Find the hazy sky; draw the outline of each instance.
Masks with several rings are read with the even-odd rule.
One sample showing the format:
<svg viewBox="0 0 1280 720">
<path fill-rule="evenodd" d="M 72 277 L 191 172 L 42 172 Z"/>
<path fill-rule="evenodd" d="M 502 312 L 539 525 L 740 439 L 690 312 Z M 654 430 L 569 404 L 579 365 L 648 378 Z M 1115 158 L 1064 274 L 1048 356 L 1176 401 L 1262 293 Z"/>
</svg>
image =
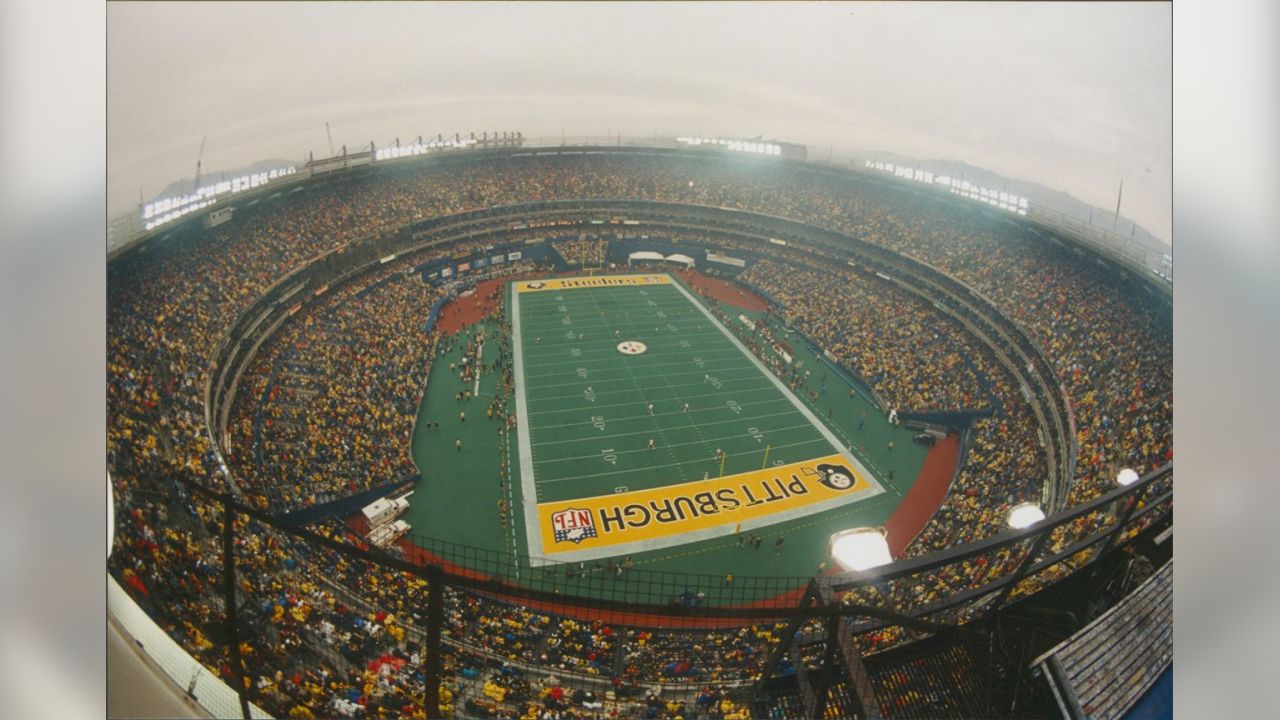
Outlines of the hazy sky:
<svg viewBox="0 0 1280 720">
<path fill-rule="evenodd" d="M 1114 207 L 1118 179 L 1125 177 L 1123 213 L 1163 239 L 1171 237 L 1171 6 L 1157 3 L 586 4 L 116 3 L 108 4 L 108 205 L 112 214 L 133 208 L 140 190 L 148 199 L 170 181 L 193 174 L 202 135 L 208 133 L 205 170 L 230 169 L 268 158 L 302 160 L 310 149 L 327 155 L 324 122 L 331 122 L 335 145 L 356 146 L 441 133 L 517 129 L 530 136 L 630 134 L 764 136 L 842 151 L 884 150 L 922 159 L 955 159 L 1064 191 L 1103 208 Z"/>
</svg>

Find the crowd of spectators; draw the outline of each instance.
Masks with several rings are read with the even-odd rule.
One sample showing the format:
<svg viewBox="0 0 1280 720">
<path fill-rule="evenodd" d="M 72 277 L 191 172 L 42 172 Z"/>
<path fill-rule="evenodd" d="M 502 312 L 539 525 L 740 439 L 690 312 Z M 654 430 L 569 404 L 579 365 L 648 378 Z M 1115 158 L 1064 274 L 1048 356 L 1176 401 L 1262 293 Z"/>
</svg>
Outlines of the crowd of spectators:
<svg viewBox="0 0 1280 720">
<path fill-rule="evenodd" d="M 578 267 L 589 268 L 600 267 L 604 264 L 606 244 L 604 240 L 597 238 L 580 237 L 558 241 L 552 245 L 570 267 Z"/>
<path fill-rule="evenodd" d="M 1069 503 L 1087 501 L 1108 489 L 1118 467 L 1149 471 L 1172 459 L 1171 331 L 1167 307 L 1089 259 L 964 208 L 929 202 L 876 184 L 847 182 L 795 167 L 711 163 L 698 159 L 550 157 L 429 165 L 418 171 L 341 181 L 237 211 L 237 218 L 197 238 L 176 238 L 108 264 L 107 450 L 119 521 L 112 573 L 174 639 L 223 678 L 232 676 L 217 581 L 221 569 L 218 511 L 188 495 L 179 478 L 224 491 L 233 483 L 263 507 L 290 509 L 393 478 L 407 469 L 407 436 L 430 358 L 440 341 L 421 326 L 440 290 L 397 276 L 364 294 L 339 289 L 302 323 L 290 323 L 266 346 L 239 390 L 244 403 L 232 428 L 231 473 L 224 472 L 205 425 L 203 394 L 211 358 L 228 325 L 277 279 L 321 253 L 422 218 L 528 200 L 631 197 L 755 210 L 827 227 L 925 261 L 976 289 L 1029 332 L 1057 369 L 1072 411 L 1078 447 Z M 783 301 L 787 317 L 903 408 L 946 409 L 995 406 L 995 416 L 976 422 L 964 465 L 942 509 L 911 550 L 916 554 L 997 532 L 1009 503 L 1037 494 L 1045 467 L 1029 405 L 985 351 L 916 301 L 859 282 L 759 262 L 747 277 Z M 671 693 L 650 695 L 640 686 L 662 680 L 709 686 L 753 676 L 778 630 L 654 632 L 608 627 L 454 592 L 449 599 L 449 681 L 441 702 L 494 717 L 736 717 L 743 709 L 712 686 L 684 707 Z M 256 699 L 283 716 L 422 717 L 420 665 L 412 639 L 426 587 L 400 573 L 352 563 L 248 524 L 240 532 L 241 593 L 252 601 L 241 640 Z M 1016 557 L 981 558 L 990 568 L 952 568 L 890 587 L 887 601 L 902 607 L 933 599 L 1008 567 Z M 591 699 L 552 680 L 556 673 L 606 682 Z M 604 245 L 571 241 L 556 244 L 561 255 L 588 258 Z M 1104 521 L 1088 516 L 1054 540 L 1058 546 Z M 780 260 L 800 253 L 769 247 Z"/>
<path fill-rule="evenodd" d="M 445 591 L 442 708 L 466 717 L 685 718 L 740 717 L 744 682 L 757 673 L 769 649 L 778 643 L 783 625 L 753 626 L 727 631 L 647 630 L 563 615 L 448 587 Z M 279 717 L 423 717 L 425 610 L 432 588 L 423 579 L 289 537 L 243 519 L 237 522 L 237 592 L 240 615 L 238 642 L 251 699 Z M 221 510 L 198 498 L 175 492 L 160 495 L 129 483 L 117 486 L 117 500 L 131 508 L 123 517 L 110 565 L 129 594 L 181 645 L 227 682 L 235 682 L 221 593 Z M 318 526 L 322 535 L 354 546 L 361 541 L 338 523 Z"/>
<path fill-rule="evenodd" d="M 871 282 L 839 270 L 820 272 L 762 259 L 741 275 L 742 279 L 768 292 L 781 306 L 784 320 L 837 357 L 840 363 L 868 383 L 888 406 L 904 411 L 940 411 L 989 409 L 990 405 L 976 374 L 961 357 L 977 355 L 976 344 L 932 307 L 886 283 Z"/>
<path fill-rule="evenodd" d="M 440 338 L 425 328 L 431 305 L 445 298 L 445 293 L 393 268 L 370 286 L 355 284 L 333 292 L 321 306 L 310 308 L 302 320 L 287 323 L 263 345 L 242 380 L 233 412 L 231 469 L 244 491 L 261 507 L 281 511 L 309 505 L 410 476 L 415 472 L 409 453 L 411 431 L 424 384 Z"/>
</svg>

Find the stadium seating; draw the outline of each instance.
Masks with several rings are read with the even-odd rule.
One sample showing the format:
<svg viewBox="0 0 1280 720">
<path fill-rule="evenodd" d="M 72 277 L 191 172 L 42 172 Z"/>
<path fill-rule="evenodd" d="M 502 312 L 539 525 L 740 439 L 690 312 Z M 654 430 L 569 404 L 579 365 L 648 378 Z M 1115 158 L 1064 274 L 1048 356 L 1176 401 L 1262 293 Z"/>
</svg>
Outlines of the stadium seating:
<svg viewBox="0 0 1280 720">
<path fill-rule="evenodd" d="M 404 262 L 335 292 L 264 344 L 237 395 L 228 468 L 224 472 L 205 423 L 204 393 L 212 355 L 227 327 L 279 278 L 325 251 L 423 218 L 527 200 L 627 197 L 762 211 L 842 232 L 928 263 L 979 291 L 1033 336 L 1055 366 L 1073 412 L 1078 448 L 1070 504 L 1104 493 L 1120 466 L 1148 472 L 1172 458 L 1172 357 L 1168 308 L 1138 290 L 1117 288 L 1112 274 L 1089 259 L 1009 225 L 880 186 L 793 166 L 747 168 L 700 159 L 549 156 L 510 162 L 497 158 L 330 183 L 273 203 L 261 203 L 199 238 L 154 245 L 147 253 L 128 253 L 108 264 L 107 449 L 119 522 L 110 570 L 161 627 L 205 665 L 229 680 L 233 676 L 222 627 L 220 510 L 184 492 L 177 479 L 242 494 L 263 509 L 294 510 L 413 472 L 407 439 L 429 364 L 444 338 L 414 323 L 409 308 L 428 308 L 448 291 L 403 277 Z M 781 628 L 771 626 L 711 631 L 631 628 L 561 616 L 479 594 L 446 590 L 447 705 L 494 717 L 736 717 L 728 689 L 753 677 Z M 835 273 L 818 274 L 793 251 L 778 250 L 743 276 L 782 302 L 781 313 L 897 406 L 927 411 L 998 407 L 995 416 L 977 422 L 957 480 L 938 514 L 908 551 L 919 555 L 998 532 L 1009 505 L 1039 493 L 1045 460 L 1028 402 L 984 347 L 915 299 Z M 247 523 L 238 563 L 249 629 L 241 636 L 257 702 L 280 716 L 421 717 L 421 669 L 411 647 L 421 632 L 425 585 L 403 573 L 358 563 Z M 919 603 L 967 587 L 970 579 L 943 572 L 912 591 Z M 594 264 L 606 248 L 601 240 L 556 243 L 568 263 Z M 885 671 L 884 687 L 907 688 L 912 679 Z M 902 639 L 889 630 L 871 649 L 887 648 Z M 1072 530 L 1086 535 L 1100 519 L 1086 516 Z M 574 680 L 569 690 L 546 679 L 548 671 Z M 413 260 L 447 256 L 460 248 L 438 248 Z M 323 528 L 335 540 L 355 542 L 334 528 Z M 705 237 L 728 251 L 738 242 Z"/>
</svg>

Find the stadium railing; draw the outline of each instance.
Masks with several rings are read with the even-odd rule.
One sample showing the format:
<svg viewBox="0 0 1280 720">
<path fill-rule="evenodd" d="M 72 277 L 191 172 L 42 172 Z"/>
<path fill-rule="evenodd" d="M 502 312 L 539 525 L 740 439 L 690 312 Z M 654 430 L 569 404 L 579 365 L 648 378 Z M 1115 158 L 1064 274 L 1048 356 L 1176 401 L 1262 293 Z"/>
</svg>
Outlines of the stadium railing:
<svg viewBox="0 0 1280 720">
<path fill-rule="evenodd" d="M 666 682 L 646 677 L 642 687 L 673 697 L 690 695 L 705 684 L 719 685 L 741 703 L 768 703 L 766 686 L 783 667 L 791 649 L 817 640 L 861 654 L 884 649 L 883 636 L 892 629 L 902 641 L 967 633 L 966 625 L 986 618 L 1013 600 L 1042 590 L 1070 574 L 1059 569 L 1066 564 L 1072 572 L 1116 552 L 1141 531 L 1172 522 L 1172 464 L 1089 502 L 1056 514 L 1026 529 L 1006 531 L 990 539 L 860 572 L 841 572 L 809 578 L 768 578 L 773 590 L 791 589 L 764 602 L 753 601 L 761 586 L 734 582 L 734 592 L 697 603 L 677 602 L 680 593 L 720 579 L 627 569 L 624 598 L 602 598 L 598 591 L 613 579 L 592 572 L 577 578 L 566 573 L 521 581 L 499 569 L 480 572 L 461 566 L 490 552 L 436 542 L 432 555 L 377 550 L 335 533 L 297 527 L 193 482 L 181 481 L 192 500 L 221 507 L 221 577 L 218 585 L 233 687 L 239 688 L 241 716 L 250 717 L 251 705 L 263 705 L 254 684 L 234 681 L 235 674 L 247 672 L 240 642 L 255 636 L 244 613 L 256 614 L 235 561 L 253 545 L 249 537 L 273 537 L 302 563 L 320 563 L 319 573 L 329 572 L 336 557 L 358 577 L 377 571 L 401 573 L 426 583 L 425 607 L 405 607 L 401 612 L 412 648 L 422 654 L 423 700 L 428 717 L 441 717 L 440 708 L 426 699 L 440 697 L 438 689 L 449 674 L 441 659 L 464 652 L 493 668 L 519 664 L 524 672 L 555 674 L 562 683 L 608 692 L 609 679 L 624 663 L 615 655 L 612 668 L 550 668 L 509 655 L 509 646 L 487 646 L 481 637 L 445 635 L 445 616 L 471 603 L 500 618 L 505 613 L 531 613 L 581 625 L 608 626 L 619 644 L 636 651 L 635 632 L 651 633 L 651 644 L 672 633 L 678 639 L 661 661 L 679 662 L 681 642 L 721 642 L 738 627 L 764 632 L 774 640 L 754 644 L 769 658 L 732 677 Z M 926 578 L 949 577 L 956 591 L 939 598 L 919 589 Z M 348 604 L 376 611 L 358 592 L 334 584 Z M 1004 555 L 1006 572 L 995 577 L 988 559 Z M 1080 518 L 1105 517 L 1078 537 Z M 343 662 L 334 649 L 316 648 L 333 663 Z M 846 668 L 851 660 L 836 658 L 837 664 Z"/>
</svg>

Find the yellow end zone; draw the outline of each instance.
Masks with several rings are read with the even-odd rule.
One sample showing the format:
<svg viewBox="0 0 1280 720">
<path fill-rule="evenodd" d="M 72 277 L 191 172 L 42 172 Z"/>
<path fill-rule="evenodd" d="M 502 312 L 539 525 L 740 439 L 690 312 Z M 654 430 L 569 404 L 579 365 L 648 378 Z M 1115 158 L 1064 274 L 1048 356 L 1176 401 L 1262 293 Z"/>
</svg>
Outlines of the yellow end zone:
<svg viewBox="0 0 1280 720">
<path fill-rule="evenodd" d="M 667 285 L 672 283 L 670 276 L 658 274 L 636 274 L 630 275 L 564 278 L 515 282 L 515 290 L 519 293 L 589 288 L 656 285 Z"/>
<path fill-rule="evenodd" d="M 727 526 L 833 501 L 847 500 L 879 489 L 859 473 L 841 454 L 729 476 L 651 489 L 539 504 L 537 508 L 543 553 L 547 556 L 654 540 Z"/>
</svg>

